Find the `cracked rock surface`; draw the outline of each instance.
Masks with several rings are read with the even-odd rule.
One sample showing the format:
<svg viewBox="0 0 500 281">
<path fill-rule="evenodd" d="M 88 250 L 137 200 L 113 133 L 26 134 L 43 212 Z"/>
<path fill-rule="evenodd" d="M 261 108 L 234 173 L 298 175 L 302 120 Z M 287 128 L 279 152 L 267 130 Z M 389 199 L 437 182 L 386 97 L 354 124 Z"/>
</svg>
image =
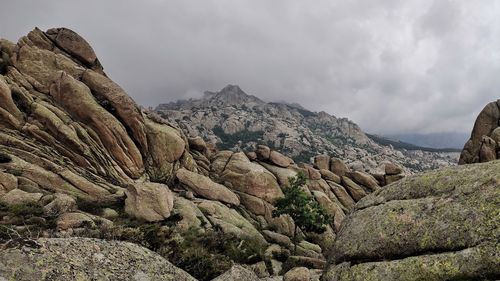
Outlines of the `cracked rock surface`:
<svg viewBox="0 0 500 281">
<path fill-rule="evenodd" d="M 332 251 L 331 263 L 323 277 L 323 281 L 384 280 L 496 280 L 500 277 L 500 228 L 500 160 L 484 164 L 480 164 L 442 169 L 408 178 L 376 191 L 359 201 L 353 213 L 349 214 L 339 232 Z"/>
</svg>

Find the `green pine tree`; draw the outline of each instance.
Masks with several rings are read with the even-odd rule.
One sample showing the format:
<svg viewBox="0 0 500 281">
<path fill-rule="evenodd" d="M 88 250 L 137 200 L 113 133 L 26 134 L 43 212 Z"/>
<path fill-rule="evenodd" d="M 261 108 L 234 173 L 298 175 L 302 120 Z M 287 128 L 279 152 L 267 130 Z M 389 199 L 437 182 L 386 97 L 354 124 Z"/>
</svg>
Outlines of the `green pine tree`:
<svg viewBox="0 0 500 281">
<path fill-rule="evenodd" d="M 289 185 L 283 189 L 284 197 L 277 199 L 274 203 L 275 209 L 273 212 L 273 217 L 277 217 L 283 215 L 288 215 L 295 221 L 295 226 L 293 239 L 294 245 L 294 254 L 296 254 L 297 240 L 297 234 L 299 227 L 302 231 L 309 232 L 321 233 L 325 231 L 330 219 L 330 218 L 325 209 L 312 197 L 303 189 L 307 182 L 306 176 L 301 171 L 294 177 L 289 177 Z"/>
</svg>

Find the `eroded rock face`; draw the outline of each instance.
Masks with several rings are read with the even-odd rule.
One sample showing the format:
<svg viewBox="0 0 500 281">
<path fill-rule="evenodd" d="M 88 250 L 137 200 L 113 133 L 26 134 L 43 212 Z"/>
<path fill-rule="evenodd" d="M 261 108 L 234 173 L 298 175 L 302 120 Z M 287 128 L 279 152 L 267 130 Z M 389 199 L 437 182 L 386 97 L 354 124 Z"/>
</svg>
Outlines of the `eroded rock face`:
<svg viewBox="0 0 500 281">
<path fill-rule="evenodd" d="M 496 141 L 491 142 L 491 139 L 486 139 L 483 137 L 495 137 L 494 131 L 500 124 L 499 122 L 500 118 L 500 101 L 488 103 L 478 116 L 475 122 L 470 138 L 464 146 L 463 150 L 460 157 L 459 164 L 466 164 L 490 161 L 496 158 L 496 152 L 492 154 L 492 151 L 496 145 Z M 482 146 L 485 142 L 486 147 Z"/>
<path fill-rule="evenodd" d="M 100 138 L 103 144 L 110 153 L 113 158 L 126 173 L 130 177 L 135 179 L 140 177 L 143 172 L 143 164 L 142 155 L 127 132 L 125 127 L 109 112 L 98 104 L 88 87 L 83 83 L 78 81 L 64 72 L 60 72 L 60 77 L 51 85 L 50 94 L 58 104 L 62 106 L 75 120 L 81 122 L 90 126 Z"/>
<path fill-rule="evenodd" d="M 165 225 L 164 220 L 175 213 L 179 220 L 167 230 L 180 235 L 193 229 L 203 231 L 214 230 L 258 243 L 267 253 L 267 260 L 258 264 L 260 277 L 281 272 L 281 261 L 287 269 L 298 266 L 321 268 L 325 265 L 324 250 L 330 247 L 346 215 L 361 197 L 384 184 L 368 175 L 347 185 L 350 169 L 340 161 L 338 175 L 328 169 L 332 168 L 329 156 L 319 157 L 316 162 L 317 169 L 310 165 L 296 165 L 290 158 L 265 146 L 259 146 L 257 151 L 248 153 L 224 151 L 217 152 L 212 143 L 199 138 L 188 138 L 175 122 L 169 122 L 155 114 L 138 106 L 121 87 L 106 76 L 93 50 L 85 40 L 70 30 L 60 28 L 44 32 L 36 28 L 16 44 L 0 39 L 0 200 L 3 206 L 0 222 L 23 228 L 23 222 L 17 224 L 8 209 L 15 205 L 30 203 L 40 215 L 37 219 L 48 223 L 47 235 L 66 236 L 84 234 L 86 230 L 96 233 L 113 226 L 121 227 L 124 222 L 122 211 L 132 218 Z M 334 218 L 323 234 L 300 233 L 300 237 L 308 240 L 300 242 L 296 257 L 275 262 L 272 252 L 283 258 L 290 254 L 295 223 L 289 216 L 272 217 L 273 201 L 283 195 L 282 189 L 289 185 L 289 178 L 301 171 L 306 172 L 309 182 L 303 189 L 328 210 Z M 225 128 L 232 133 L 245 127 L 237 118 L 232 118 Z M 235 104 L 249 99 L 233 87 Z M 273 269 L 266 273 L 266 264 L 271 264 Z M 139 274 L 135 279 L 147 278 Z"/>
<path fill-rule="evenodd" d="M 0 198 L 0 202 L 1 202 L 7 205 L 14 206 L 24 205 L 26 204 L 35 203 L 39 201 L 43 195 L 44 194 L 38 193 L 29 193 L 19 189 L 13 189 Z"/>
<path fill-rule="evenodd" d="M 222 174 L 222 180 L 224 184 L 234 190 L 249 194 L 257 197 L 269 202 L 273 202 L 274 199 L 284 195 L 283 194 L 278 184 L 275 176 L 263 167 L 255 163 L 249 161 L 249 160 L 244 153 L 234 153 L 229 160 Z"/>
<path fill-rule="evenodd" d="M 32 181 L 35 187 L 50 192 L 65 192 L 77 197 L 91 197 L 95 199 L 118 194 L 134 180 L 149 176 L 150 180 L 167 183 L 172 180 L 176 170 L 184 166 L 196 171 L 196 165 L 185 152 L 188 141 L 179 129 L 158 120 L 153 121 L 148 114 L 140 109 L 124 90 L 105 75 L 94 51 L 82 37 L 69 29 L 57 28 L 44 32 L 37 28 L 14 44 L 2 39 L 0 43 L 0 55 L 3 69 L 0 79 L 0 151 L 13 160 L 0 163 L 0 169 L 9 174 L 17 174 Z"/>
<path fill-rule="evenodd" d="M 131 243 L 83 238 L 54 238 L 52 239 L 39 239 L 36 247 L 25 246 L 7 249 L 0 251 L 0 279 L 25 281 L 38 280 L 52 280 L 56 281 L 77 280 L 160 280 L 197 281 L 181 269 L 177 268 L 156 253 Z"/>
<path fill-rule="evenodd" d="M 183 168 L 176 171 L 176 176 L 180 182 L 184 184 L 191 190 L 196 194 L 208 199 L 215 200 L 230 204 L 237 206 L 239 205 L 240 201 L 236 194 L 223 185 L 214 182 L 209 178 L 204 176 L 187 170 Z"/>
<path fill-rule="evenodd" d="M 46 35 L 52 39 L 57 46 L 76 58 L 81 62 L 87 66 L 92 68 L 96 68 L 102 71 L 102 68 L 93 49 L 86 40 L 72 30 L 65 28 L 55 28 L 47 30 Z"/>
<path fill-rule="evenodd" d="M 353 213 L 348 216 L 338 234 L 332 252 L 333 258 L 329 269 L 323 278 L 324 281 L 337 280 L 418 280 L 493 279 L 500 275 L 500 261 L 498 257 L 500 232 L 499 227 L 500 187 L 498 175 L 500 171 L 500 162 L 495 162 L 443 169 L 407 178 L 397 183 L 378 190 L 358 202 Z"/>
<path fill-rule="evenodd" d="M 125 201 L 125 211 L 131 216 L 151 222 L 158 221 L 168 218 L 173 207 L 173 202 L 174 198 L 173 195 L 167 186 L 163 184 L 153 183 L 138 183 L 129 185 L 126 192 L 127 198 Z"/>
<path fill-rule="evenodd" d="M 311 281 L 311 275 L 308 268 L 304 267 L 296 267 L 287 272 L 283 277 L 283 281 Z"/>
</svg>

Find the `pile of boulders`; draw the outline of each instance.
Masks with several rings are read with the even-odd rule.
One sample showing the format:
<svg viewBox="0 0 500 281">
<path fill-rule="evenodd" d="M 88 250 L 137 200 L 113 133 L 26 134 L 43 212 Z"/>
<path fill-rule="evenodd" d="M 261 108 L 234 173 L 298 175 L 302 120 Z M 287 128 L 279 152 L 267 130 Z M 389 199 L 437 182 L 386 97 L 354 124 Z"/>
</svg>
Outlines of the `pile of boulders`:
<svg viewBox="0 0 500 281">
<path fill-rule="evenodd" d="M 492 161 L 500 158 L 500 104 L 500 100 L 497 100 L 486 105 L 484 109 L 481 111 L 476 120 L 470 138 L 466 143 L 460 156 L 459 164 L 466 164 Z"/>
</svg>

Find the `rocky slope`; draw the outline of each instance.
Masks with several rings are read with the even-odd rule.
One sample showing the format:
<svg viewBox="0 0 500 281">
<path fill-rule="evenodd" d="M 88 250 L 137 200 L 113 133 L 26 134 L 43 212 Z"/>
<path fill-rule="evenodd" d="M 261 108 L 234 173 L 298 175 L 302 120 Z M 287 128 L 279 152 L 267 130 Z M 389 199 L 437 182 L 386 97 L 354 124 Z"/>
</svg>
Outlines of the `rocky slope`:
<svg viewBox="0 0 500 281">
<path fill-rule="evenodd" d="M 420 280 L 424 281 L 441 280 L 498 280 L 500 276 L 500 184 L 499 179 L 500 161 L 448 168 L 410 177 L 379 190 L 360 200 L 344 222 L 333 247 L 331 263 L 323 277 L 322 281 L 381 280 Z"/>
<path fill-rule="evenodd" d="M 131 241 L 152 249 L 201 280 L 209 280 L 237 263 L 245 264 L 261 278 L 282 274 L 299 265 L 321 270 L 326 262 L 326 249 L 331 246 L 345 216 L 361 198 L 388 183 L 401 179 L 404 173 L 401 167 L 386 161 L 373 175 L 360 171 L 353 171 L 341 161 L 322 154 L 315 158 L 314 165 L 297 164 L 283 154 L 261 145 L 253 152 L 214 151 L 200 138 L 188 138 L 177 125 L 137 106 L 124 90 L 107 76 L 89 44 L 77 34 L 64 28 L 46 30 L 35 29 L 16 43 L 0 39 L 0 241 L 5 255 L 18 253 L 19 240 L 31 244 L 39 237 L 56 238 L 78 236 Z M 290 176 L 303 172 L 310 178 L 306 190 L 334 217 L 324 234 L 300 233 L 302 239 L 295 254 L 291 253 L 294 222 L 288 217 L 272 217 L 272 201 L 281 196 Z M 33 250 L 33 256 L 18 256 L 30 265 L 59 247 L 57 240 L 41 240 L 42 250 Z M 66 274 L 77 274 L 84 280 L 93 279 L 84 274 L 103 274 L 107 272 L 75 270 Z M 0 271 L 8 277 L 21 270 L 8 262 Z M 346 130 L 351 130 L 353 125 L 344 120 Z M 359 141 L 370 141 L 360 134 Z M 132 257 L 130 264 L 140 262 Z M 58 267 L 52 263 L 46 270 Z M 44 269 L 33 267 L 34 273 Z M 79 263 L 83 268 L 92 264 Z M 152 274 L 166 274 L 155 270 Z"/>
<path fill-rule="evenodd" d="M 229 85 L 218 92 L 206 92 L 201 99 L 184 100 L 160 105 L 155 109 L 165 118 L 176 123 L 190 136 L 200 136 L 209 143 L 216 144 L 223 149 L 242 150 L 253 150 L 257 144 L 264 144 L 289 156 L 298 162 L 308 162 L 311 157 L 320 154 L 325 154 L 342 159 L 351 167 L 365 171 L 369 171 L 377 167 L 380 162 L 387 160 L 400 165 L 408 172 L 417 172 L 457 164 L 458 153 L 435 153 L 417 150 L 395 149 L 389 146 L 380 145 L 371 139 L 361 130 L 359 126 L 345 118 L 337 118 L 324 112 L 311 112 L 298 105 L 293 105 L 282 103 L 267 103 L 254 96 L 245 94 L 238 86 Z"/>
</svg>

